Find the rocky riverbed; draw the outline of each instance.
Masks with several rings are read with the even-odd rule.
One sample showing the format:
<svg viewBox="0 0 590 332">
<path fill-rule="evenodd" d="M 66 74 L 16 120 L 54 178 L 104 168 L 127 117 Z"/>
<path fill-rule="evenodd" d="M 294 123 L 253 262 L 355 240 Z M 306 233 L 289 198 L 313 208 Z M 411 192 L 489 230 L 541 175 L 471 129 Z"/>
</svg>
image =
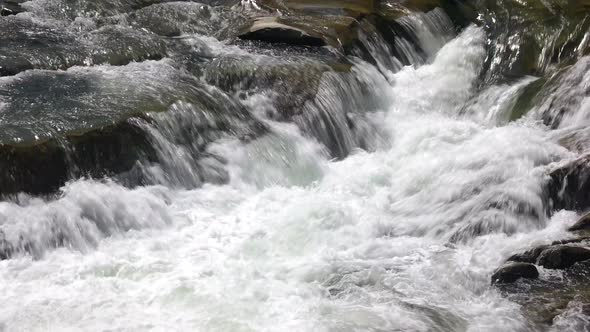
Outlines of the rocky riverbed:
<svg viewBox="0 0 590 332">
<path fill-rule="evenodd" d="M 0 292 L 5 304 L 0 311 L 0 330 L 13 331 L 173 331 L 201 330 L 222 331 L 590 331 L 590 95 L 590 0 L 213 0 L 191 1 L 143 0 L 0 0 Z"/>
</svg>

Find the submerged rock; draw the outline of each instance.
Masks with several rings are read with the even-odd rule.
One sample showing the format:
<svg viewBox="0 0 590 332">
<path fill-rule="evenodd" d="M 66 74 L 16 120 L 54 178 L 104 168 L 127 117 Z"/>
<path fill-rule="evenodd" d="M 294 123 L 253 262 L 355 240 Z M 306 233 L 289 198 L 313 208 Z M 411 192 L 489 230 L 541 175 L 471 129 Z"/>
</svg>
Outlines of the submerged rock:
<svg viewBox="0 0 590 332">
<path fill-rule="evenodd" d="M 528 263 L 514 262 L 510 262 L 501 267 L 495 271 L 491 278 L 492 283 L 512 283 L 516 281 L 521 278 L 531 279 L 535 279 L 539 277 L 539 273 L 535 265 Z"/>
<path fill-rule="evenodd" d="M 175 0 L 97 0 L 91 1 L 69 0 L 41 0 L 39 1 L 31 1 L 23 5 L 27 10 L 39 17 L 67 21 L 73 21 L 79 18 L 91 18 L 108 17 L 127 13 L 153 5 L 174 1 Z"/>
<path fill-rule="evenodd" d="M 161 36 L 174 37 L 189 34 L 196 34 L 214 37 L 220 39 L 226 39 L 235 37 L 243 26 L 248 23 L 248 18 L 241 12 L 228 7 L 214 7 L 199 3 L 193 2 L 170 2 L 149 6 L 127 14 L 105 19 L 102 21 L 111 24 L 117 23 L 123 25 L 127 24 L 136 29 L 144 29 Z"/>
<path fill-rule="evenodd" d="M 42 22 L 21 15 L 0 20 L 0 48 L 0 76 L 14 75 L 29 69 L 66 69 L 73 66 L 102 64 L 123 65 L 133 61 L 142 61 L 150 59 L 160 59 L 167 55 L 166 44 L 162 39 L 153 34 L 120 26 L 105 26 L 96 30 L 79 32 L 75 33 L 61 26 Z"/>
<path fill-rule="evenodd" d="M 538 259 L 538 263 L 539 265 L 549 269 L 566 269 L 578 262 L 581 262 L 590 259 L 590 249 L 576 246 L 571 246 L 564 245 L 560 246 L 554 246 L 543 250 Z"/>
</svg>

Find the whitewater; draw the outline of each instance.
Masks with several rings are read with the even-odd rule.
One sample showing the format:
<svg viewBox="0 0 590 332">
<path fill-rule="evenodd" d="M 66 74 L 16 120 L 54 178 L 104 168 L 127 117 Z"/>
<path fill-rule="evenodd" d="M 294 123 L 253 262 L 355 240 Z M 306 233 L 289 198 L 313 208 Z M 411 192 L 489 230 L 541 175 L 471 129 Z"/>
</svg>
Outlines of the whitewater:
<svg viewBox="0 0 590 332">
<path fill-rule="evenodd" d="M 575 157 L 555 141 L 535 111 L 514 122 L 507 121 L 519 87 L 535 78 L 493 86 L 477 93 L 476 83 L 485 60 L 485 35 L 481 28 L 471 26 L 454 38 L 422 36 L 432 55 L 426 64 L 404 67 L 383 77 L 374 67 L 358 60 L 352 70 L 369 81 L 380 94 L 380 110 L 367 115 L 369 151 L 357 150 L 343 160 L 331 160 L 322 145 L 302 134 L 296 126 L 265 119 L 272 96 L 261 94 L 248 96 L 245 102 L 272 131 L 248 142 L 227 138 L 219 140 L 207 148 L 224 158 L 230 181 L 226 184 L 205 183 L 195 190 L 159 185 L 129 188 L 107 179 L 78 179 L 65 185 L 59 198 L 51 200 L 20 194 L 12 201 L 0 202 L 0 221 L 6 238 L 13 244 L 23 235 L 36 245 L 31 254 L 0 261 L 0 330 L 9 331 L 527 331 L 531 328 L 517 305 L 504 297 L 490 283 L 490 274 L 513 252 L 568 237 L 567 228 L 578 218 L 574 212 L 562 211 L 549 218 L 544 214 L 542 186 L 548 164 Z M 560 323 L 559 317 L 553 327 L 556 331 L 575 330 L 576 317 Z M 47 243 L 56 239 L 55 230 L 67 232 L 68 246 Z M 221 46 L 205 38 L 212 48 Z"/>
</svg>

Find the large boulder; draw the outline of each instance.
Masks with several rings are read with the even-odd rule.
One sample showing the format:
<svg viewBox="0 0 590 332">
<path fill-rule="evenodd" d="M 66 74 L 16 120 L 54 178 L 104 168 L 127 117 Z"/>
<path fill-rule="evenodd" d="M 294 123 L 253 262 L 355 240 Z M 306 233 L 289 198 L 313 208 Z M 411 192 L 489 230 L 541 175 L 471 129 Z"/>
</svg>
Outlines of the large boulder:
<svg viewBox="0 0 590 332">
<path fill-rule="evenodd" d="M 386 43 L 393 43 L 392 37 L 397 35 L 402 36 L 408 32 L 404 31 L 405 23 L 396 24 L 394 21 L 405 16 L 429 12 L 437 8 L 441 8 L 454 18 L 464 5 L 464 1 L 458 0 L 390 0 L 376 1 L 339 0 L 321 1 L 293 0 L 261 1 L 264 8 L 273 10 L 262 10 L 251 14 L 255 19 L 243 29 L 240 38 L 301 45 L 318 46 L 328 45 L 342 49 L 350 48 L 360 38 L 359 31 L 364 30 L 363 24 L 375 25 L 379 31 L 388 34 Z M 371 31 L 362 31 L 363 39 L 371 34 Z M 387 30 L 394 29 L 393 33 L 384 30 L 383 26 Z"/>
<path fill-rule="evenodd" d="M 545 245 L 539 246 L 521 253 L 515 254 L 507 259 L 507 262 L 514 262 L 536 264 L 549 269 L 565 269 L 578 262 L 590 259 L 590 250 L 583 246 L 588 244 L 588 237 L 583 237 L 579 238 L 553 242 L 551 245 Z"/>
<path fill-rule="evenodd" d="M 246 109 L 221 92 L 204 85 L 196 79 L 173 67 L 166 61 L 148 61 L 120 67 L 107 66 L 86 68 L 74 67 L 64 72 L 42 71 L 30 71 L 2 80 L 0 86 L 0 195 L 22 191 L 37 194 L 54 192 L 69 179 L 84 176 L 101 177 L 106 175 L 111 176 L 129 171 L 140 161 L 174 165 L 171 148 L 183 149 L 186 163 L 191 163 L 194 169 L 200 169 L 199 158 L 205 154 L 205 148 L 209 142 L 227 135 L 241 138 L 260 134 L 265 129 Z M 200 173 L 186 174 L 185 178 L 174 177 L 175 170 L 169 169 L 171 176 L 164 179 L 178 186 L 194 186 L 204 182 Z M 145 179 L 128 180 L 132 186 Z"/>
<path fill-rule="evenodd" d="M 160 59 L 167 55 L 166 43 L 159 37 L 153 34 L 120 26 L 110 25 L 94 30 L 77 32 L 49 22 L 42 22 L 26 16 L 19 15 L 0 20 L 0 28 L 3 32 L 0 36 L 0 76 L 14 75 L 20 72 L 31 69 L 66 69 L 73 66 L 80 65 L 106 64 L 121 65 L 134 61 L 141 61 L 149 59 Z"/>
<path fill-rule="evenodd" d="M 581 262 L 590 259 L 590 249 L 577 246 L 561 245 L 563 246 L 554 246 L 546 249 L 539 255 L 538 262 L 539 265 L 549 269 L 566 269 L 578 262 Z"/>
<path fill-rule="evenodd" d="M 539 273 L 535 265 L 528 263 L 514 262 L 510 262 L 501 267 L 495 271 L 491 278 L 493 284 L 498 283 L 512 283 L 516 281 L 521 278 L 531 279 L 535 279 L 539 277 Z"/>
</svg>

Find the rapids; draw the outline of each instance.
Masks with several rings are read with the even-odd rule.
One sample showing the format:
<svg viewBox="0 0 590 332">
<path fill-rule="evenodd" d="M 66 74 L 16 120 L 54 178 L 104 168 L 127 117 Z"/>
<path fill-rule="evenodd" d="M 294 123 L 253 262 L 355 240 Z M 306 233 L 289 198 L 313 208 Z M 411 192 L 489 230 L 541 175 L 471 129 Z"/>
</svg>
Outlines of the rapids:
<svg viewBox="0 0 590 332">
<path fill-rule="evenodd" d="M 513 122 L 509 114 L 523 88 L 539 78 L 530 76 L 480 87 L 480 80 L 488 58 L 485 28 L 472 25 L 457 33 L 442 10 L 403 18 L 402 24 L 415 33 L 418 50 L 409 41 L 398 39 L 397 54 L 390 54 L 367 36 L 364 40 L 377 61 L 373 64 L 351 57 L 353 80 L 332 72 L 322 75 L 315 101 L 302 106 L 306 111 L 292 122 L 278 121 L 273 88 L 244 94 L 223 93 L 204 77 L 197 82 L 184 79 L 165 57 L 117 67 L 106 63 L 88 68 L 79 63 L 57 75 L 86 75 L 107 85 L 94 84 L 89 99 L 126 93 L 131 97 L 145 90 L 149 95 L 161 85 L 176 89 L 201 90 L 236 112 L 226 115 L 230 127 L 247 126 L 237 114 L 246 109 L 266 134 L 214 135 L 210 145 L 192 143 L 201 139 L 186 135 L 219 114 L 196 112 L 188 101 L 176 101 L 166 113 L 152 115 L 138 126 L 146 131 L 158 161 L 139 161 L 131 172 L 105 177 L 81 177 L 69 180 L 54 197 L 19 193 L 0 202 L 1 245 L 12 245 L 13 257 L 0 261 L 0 331 L 537 331 L 515 304 L 490 285 L 490 274 L 513 252 L 569 236 L 566 230 L 576 219 L 577 213 L 565 210 L 548 217 L 543 189 L 546 166 L 576 157 L 561 145 L 542 120 L 545 103 Z M 205 50 L 209 57 L 244 56 L 263 63 L 274 55 L 256 53 L 244 45 L 227 45 L 198 31 L 185 34 L 185 44 Z M 579 331 L 589 323 L 572 302 L 552 328 L 556 331 Z M 60 10 L 57 17 L 48 18 L 56 7 L 37 0 L 29 3 L 30 12 L 17 15 L 56 24 L 72 13 Z M 0 79 L 1 86 L 35 75 L 39 69 Z M 563 120 L 562 129 L 579 123 L 580 114 Z M 581 105 L 590 105 L 581 92 L 572 91 Z M 12 102 L 0 97 L 0 114 Z M 130 180 L 136 172 L 142 174 L 141 186 Z M 117 91 L 116 82 L 129 82 L 123 92 Z M 346 122 L 355 120 L 353 130 Z"/>
</svg>

